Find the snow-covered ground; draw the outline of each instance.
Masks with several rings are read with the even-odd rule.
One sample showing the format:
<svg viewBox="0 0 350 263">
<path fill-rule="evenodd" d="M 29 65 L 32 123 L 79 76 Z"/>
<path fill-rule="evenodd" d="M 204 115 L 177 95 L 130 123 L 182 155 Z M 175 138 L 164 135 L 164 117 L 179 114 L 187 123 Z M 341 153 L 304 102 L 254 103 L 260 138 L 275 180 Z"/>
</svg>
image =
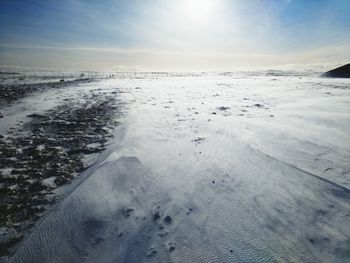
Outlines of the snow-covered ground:
<svg viewBox="0 0 350 263">
<path fill-rule="evenodd" d="M 320 78 L 313 76 L 287 76 L 218 74 L 192 77 L 179 76 L 112 79 L 97 83 L 103 89 L 119 87 L 119 99 L 126 103 L 124 107 L 125 116 L 123 125 L 115 129 L 115 143 L 99 156 L 98 162 L 84 173 L 74 185 L 75 189 L 46 216 L 20 245 L 9 262 L 256 262 L 348 262 L 350 256 L 350 80 Z"/>
</svg>

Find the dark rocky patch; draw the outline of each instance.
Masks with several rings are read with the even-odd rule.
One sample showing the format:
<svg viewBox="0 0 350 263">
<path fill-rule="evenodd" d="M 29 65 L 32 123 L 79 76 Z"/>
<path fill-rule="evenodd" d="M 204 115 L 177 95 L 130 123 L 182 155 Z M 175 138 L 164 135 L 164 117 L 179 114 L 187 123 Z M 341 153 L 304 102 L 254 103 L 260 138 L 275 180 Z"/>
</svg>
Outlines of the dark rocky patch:
<svg viewBox="0 0 350 263">
<path fill-rule="evenodd" d="M 26 232 L 33 226 L 50 204 L 56 202 L 57 196 L 52 194 L 52 190 L 62 185 L 69 183 L 86 168 L 82 160 L 84 156 L 102 151 L 107 147 L 113 128 L 119 123 L 113 120 L 120 107 L 116 105 L 116 97 L 103 93 L 97 94 L 94 90 L 82 96 L 86 102 L 78 104 L 70 98 L 66 104 L 52 109 L 42 114 L 33 114 L 28 116 L 30 121 L 26 125 L 28 133 L 19 133 L 17 127 L 11 135 L 0 136 L 0 228 L 5 229 L 0 237 L 0 256 L 8 253 L 8 249 L 21 240 Z M 131 214 L 131 210 L 127 208 L 126 213 Z"/>
<path fill-rule="evenodd" d="M 49 89 L 53 88 L 58 89 L 74 84 L 87 82 L 91 81 L 88 79 L 80 79 L 76 80 L 70 81 L 61 82 L 63 81 L 56 82 L 42 83 L 15 85 L 0 85 L 0 109 L 24 97 L 29 94 L 36 92 L 43 92 Z"/>
</svg>

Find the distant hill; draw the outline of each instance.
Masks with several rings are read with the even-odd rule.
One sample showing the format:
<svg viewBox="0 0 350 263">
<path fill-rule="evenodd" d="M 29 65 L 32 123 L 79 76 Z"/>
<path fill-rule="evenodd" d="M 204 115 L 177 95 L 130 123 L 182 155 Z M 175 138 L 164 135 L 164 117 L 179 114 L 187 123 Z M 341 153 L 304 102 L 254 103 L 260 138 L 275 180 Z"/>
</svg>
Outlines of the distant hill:
<svg viewBox="0 0 350 263">
<path fill-rule="evenodd" d="M 323 76 L 327 77 L 340 78 L 350 78 L 350 63 L 345 65 L 329 71 L 323 74 Z"/>
</svg>

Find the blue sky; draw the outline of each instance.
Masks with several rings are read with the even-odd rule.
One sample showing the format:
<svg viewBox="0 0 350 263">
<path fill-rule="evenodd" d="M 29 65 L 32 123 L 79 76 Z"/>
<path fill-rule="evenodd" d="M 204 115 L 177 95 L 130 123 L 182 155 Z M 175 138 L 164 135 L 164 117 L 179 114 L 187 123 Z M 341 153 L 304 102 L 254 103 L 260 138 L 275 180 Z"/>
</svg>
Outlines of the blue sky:
<svg viewBox="0 0 350 263">
<path fill-rule="evenodd" d="M 219 69 L 228 70 L 234 68 L 259 66 L 268 67 L 290 64 L 339 63 L 350 61 L 350 0 L 176 0 L 130 0 L 126 1 L 116 0 L 58 0 L 0 0 L 0 64 L 23 67 L 30 67 L 85 70 L 107 70 L 111 69 L 150 70 L 206 70 Z"/>
</svg>

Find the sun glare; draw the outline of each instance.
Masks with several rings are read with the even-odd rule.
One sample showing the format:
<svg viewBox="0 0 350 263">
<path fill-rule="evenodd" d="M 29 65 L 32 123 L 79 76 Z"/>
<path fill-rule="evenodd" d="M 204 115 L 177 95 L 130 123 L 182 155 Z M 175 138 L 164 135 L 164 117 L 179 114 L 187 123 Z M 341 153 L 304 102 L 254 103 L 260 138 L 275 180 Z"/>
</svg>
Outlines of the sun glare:
<svg viewBox="0 0 350 263">
<path fill-rule="evenodd" d="M 184 2 L 184 11 L 187 17 L 193 21 L 196 22 L 203 22 L 209 20 L 211 16 L 213 10 L 215 6 L 215 1 L 213 0 L 188 0 Z"/>
</svg>

